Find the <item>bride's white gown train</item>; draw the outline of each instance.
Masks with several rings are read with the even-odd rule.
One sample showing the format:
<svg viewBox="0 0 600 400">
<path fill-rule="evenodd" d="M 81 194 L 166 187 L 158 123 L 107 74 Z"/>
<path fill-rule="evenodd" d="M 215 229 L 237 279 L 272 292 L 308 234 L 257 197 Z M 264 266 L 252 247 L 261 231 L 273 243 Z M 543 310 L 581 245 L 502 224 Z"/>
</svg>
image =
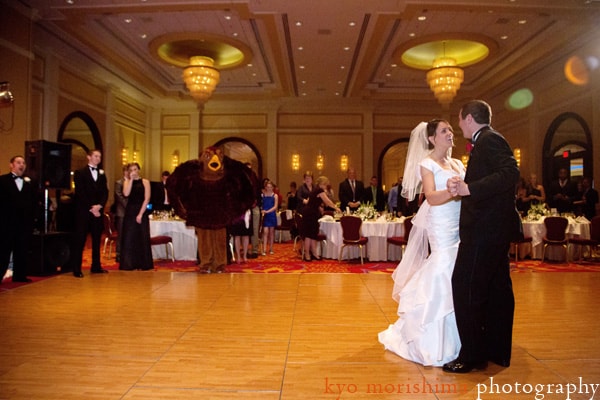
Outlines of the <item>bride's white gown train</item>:
<svg viewBox="0 0 600 400">
<path fill-rule="evenodd" d="M 458 227 L 460 211 L 460 201 L 450 201 L 440 206 L 431 206 L 425 201 L 413 219 L 413 227 L 405 255 L 394 273 L 395 287 L 394 298 L 399 302 L 398 311 L 399 319 L 385 331 L 379 333 L 379 340 L 387 350 L 391 351 L 406 359 L 428 366 L 440 366 L 457 358 L 460 346 L 453 305 L 451 279 L 459 243 Z M 421 164 L 434 173 L 436 190 L 446 189 L 447 178 L 457 174 L 450 170 L 443 169 L 431 159 L 427 158 Z M 417 245 L 423 247 L 425 242 L 420 242 L 419 234 L 423 233 L 428 238 L 431 253 L 424 261 L 411 255 Z"/>
</svg>

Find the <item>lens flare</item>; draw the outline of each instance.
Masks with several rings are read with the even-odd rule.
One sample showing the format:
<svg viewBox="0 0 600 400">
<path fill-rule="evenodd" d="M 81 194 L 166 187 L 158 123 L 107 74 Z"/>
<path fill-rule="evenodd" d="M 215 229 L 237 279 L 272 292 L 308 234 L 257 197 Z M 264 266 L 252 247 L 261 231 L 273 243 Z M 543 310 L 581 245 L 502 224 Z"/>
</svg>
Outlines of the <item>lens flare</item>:
<svg viewBox="0 0 600 400">
<path fill-rule="evenodd" d="M 576 56 L 572 56 L 566 61 L 564 69 L 564 74 L 568 81 L 575 85 L 581 86 L 586 85 L 589 81 L 589 71 L 587 65 L 580 58 Z"/>
<path fill-rule="evenodd" d="M 509 97 L 506 102 L 506 108 L 510 110 L 520 110 L 529 107 L 532 103 L 534 98 L 533 94 L 530 90 L 526 88 L 522 88 L 512 93 Z"/>
</svg>

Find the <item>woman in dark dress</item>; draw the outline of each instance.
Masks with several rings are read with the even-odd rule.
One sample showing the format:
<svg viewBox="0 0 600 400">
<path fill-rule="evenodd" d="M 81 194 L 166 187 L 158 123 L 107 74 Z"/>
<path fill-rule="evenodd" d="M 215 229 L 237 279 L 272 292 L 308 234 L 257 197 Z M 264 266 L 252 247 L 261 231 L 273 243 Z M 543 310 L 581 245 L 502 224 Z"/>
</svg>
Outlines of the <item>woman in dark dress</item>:
<svg viewBox="0 0 600 400">
<path fill-rule="evenodd" d="M 320 228 L 319 224 L 319 220 L 322 216 L 323 206 L 328 206 L 338 212 L 342 212 L 328 197 L 326 191 L 327 187 L 330 183 L 328 177 L 322 176 L 317 178 L 315 187 L 309 195 L 308 200 L 302 211 L 302 219 L 299 229 L 300 235 L 304 241 L 304 253 L 305 261 L 311 261 L 311 254 L 317 259 L 321 258 L 316 256 L 316 248 L 318 241 L 318 236 Z"/>
<path fill-rule="evenodd" d="M 153 269 L 153 262 L 150 241 L 150 232 L 147 206 L 150 200 L 150 182 L 146 179 L 140 177 L 140 167 L 138 163 L 132 163 L 129 167 L 129 179 L 124 180 L 123 187 L 123 195 L 128 199 L 123 220 L 123 228 L 121 234 L 121 247 L 120 264 L 119 269 L 124 270 L 134 270 L 136 269 L 147 270 Z"/>
</svg>

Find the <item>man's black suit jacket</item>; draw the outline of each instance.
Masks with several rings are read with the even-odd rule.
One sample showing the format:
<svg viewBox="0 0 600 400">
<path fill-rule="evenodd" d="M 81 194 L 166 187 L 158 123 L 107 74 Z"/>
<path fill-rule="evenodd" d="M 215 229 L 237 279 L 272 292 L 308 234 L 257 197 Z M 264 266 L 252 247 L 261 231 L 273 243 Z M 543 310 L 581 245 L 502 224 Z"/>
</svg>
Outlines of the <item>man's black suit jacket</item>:
<svg viewBox="0 0 600 400">
<path fill-rule="evenodd" d="M 108 193 L 107 178 L 103 171 L 98 170 L 98 174 L 97 181 L 94 181 L 90 168 L 87 166 L 83 168 L 75 171 L 74 176 L 75 192 L 74 199 L 77 218 L 87 218 L 90 210 L 95 205 L 101 205 L 102 207 L 101 213 L 105 213 L 104 208 L 108 199 Z"/>
<path fill-rule="evenodd" d="M 349 202 L 358 201 L 362 201 L 364 194 L 364 183 L 358 180 L 355 180 L 355 189 L 354 194 L 349 181 L 346 179 L 340 183 L 338 192 L 340 203 L 340 210 L 345 211 L 347 206 Z"/>
<path fill-rule="evenodd" d="M 510 146 L 502 135 L 488 127 L 484 127 L 477 138 L 471 153 L 464 181 L 469 185 L 470 195 L 463 198 L 461 203 L 460 226 L 460 235 L 461 243 L 473 245 L 497 243 L 501 245 L 506 244 L 522 236 L 522 227 L 520 218 L 515 205 L 515 188 L 520 176 L 520 172 Z"/>
<path fill-rule="evenodd" d="M 0 208 L 3 214 L 0 230 L 0 234 L 3 239 L 7 235 L 13 235 L 16 230 L 28 233 L 33 231 L 35 217 L 38 213 L 37 206 L 37 189 L 32 181 L 24 180 L 21 191 L 20 192 L 11 173 L 0 176 Z"/>
</svg>

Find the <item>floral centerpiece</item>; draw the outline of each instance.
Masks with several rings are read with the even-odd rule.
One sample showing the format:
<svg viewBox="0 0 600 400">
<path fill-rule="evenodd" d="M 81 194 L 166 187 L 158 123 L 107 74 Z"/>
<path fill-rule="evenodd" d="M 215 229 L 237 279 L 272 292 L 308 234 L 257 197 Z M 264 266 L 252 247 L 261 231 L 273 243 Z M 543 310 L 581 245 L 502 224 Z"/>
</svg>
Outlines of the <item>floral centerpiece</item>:
<svg viewBox="0 0 600 400">
<path fill-rule="evenodd" d="M 363 220 L 368 220 L 375 219 L 377 216 L 377 212 L 374 206 L 369 202 L 368 202 L 364 204 L 361 203 L 361 204 L 354 214 L 355 215 L 359 216 Z"/>
<path fill-rule="evenodd" d="M 547 208 L 545 203 L 539 203 L 537 204 L 531 204 L 530 208 L 528 211 L 527 216 L 527 220 L 532 221 L 537 221 L 543 217 L 549 215 L 549 212 Z"/>
</svg>

